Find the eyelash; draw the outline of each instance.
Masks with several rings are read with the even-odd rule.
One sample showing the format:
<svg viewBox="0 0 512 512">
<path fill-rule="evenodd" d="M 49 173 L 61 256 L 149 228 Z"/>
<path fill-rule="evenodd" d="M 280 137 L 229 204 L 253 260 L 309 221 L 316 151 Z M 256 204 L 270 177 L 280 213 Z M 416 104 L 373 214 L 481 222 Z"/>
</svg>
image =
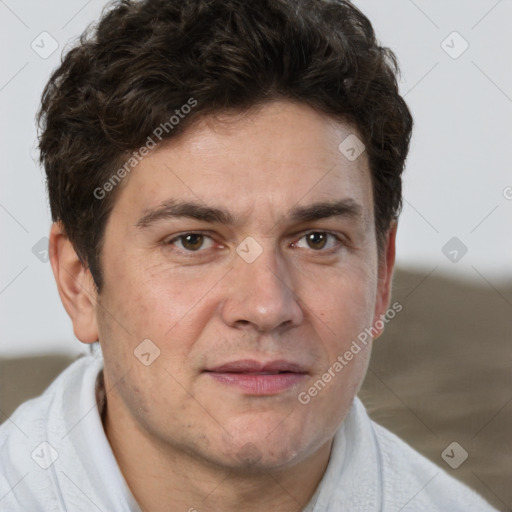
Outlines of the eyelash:
<svg viewBox="0 0 512 512">
<path fill-rule="evenodd" d="M 307 236 L 315 233 L 327 235 L 335 239 L 336 243 L 336 246 L 325 250 L 321 249 L 317 250 L 310 248 L 308 249 L 316 253 L 331 254 L 338 251 L 344 244 L 341 238 L 337 234 L 327 231 L 315 230 L 311 230 L 303 233 L 293 244 L 294 245 Z M 208 232 L 192 231 L 180 234 L 165 242 L 165 245 L 172 245 L 176 242 L 183 239 L 189 235 L 201 235 L 210 239 L 213 240 L 213 238 Z M 186 249 L 177 248 L 178 251 L 188 256 L 192 256 L 206 251 L 209 249 L 199 249 L 195 251 Z"/>
</svg>

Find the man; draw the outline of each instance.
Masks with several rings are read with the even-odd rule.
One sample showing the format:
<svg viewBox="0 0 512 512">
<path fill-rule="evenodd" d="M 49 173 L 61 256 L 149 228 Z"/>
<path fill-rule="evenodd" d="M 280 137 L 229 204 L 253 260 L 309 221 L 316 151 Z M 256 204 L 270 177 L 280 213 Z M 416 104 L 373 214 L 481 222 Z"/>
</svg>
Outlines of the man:
<svg viewBox="0 0 512 512">
<path fill-rule="evenodd" d="M 390 302 L 398 214 L 401 206 L 401 176 L 409 145 L 413 120 L 396 86 L 396 61 L 390 50 L 379 47 L 368 19 L 348 2 L 319 0 L 146 0 L 140 2 L 125 0 L 110 6 L 93 33 L 82 37 L 50 79 L 42 97 L 40 151 L 46 173 L 53 220 L 50 237 L 51 262 L 62 302 L 72 321 L 76 338 L 96 348 L 66 369 L 42 396 L 23 404 L 0 429 L 0 505 L 6 510 L 196 511 L 201 512 L 262 511 L 491 511 L 491 506 L 370 419 L 356 395 L 366 372 L 373 339 L 379 336 L 389 315 L 402 306 Z"/>
</svg>

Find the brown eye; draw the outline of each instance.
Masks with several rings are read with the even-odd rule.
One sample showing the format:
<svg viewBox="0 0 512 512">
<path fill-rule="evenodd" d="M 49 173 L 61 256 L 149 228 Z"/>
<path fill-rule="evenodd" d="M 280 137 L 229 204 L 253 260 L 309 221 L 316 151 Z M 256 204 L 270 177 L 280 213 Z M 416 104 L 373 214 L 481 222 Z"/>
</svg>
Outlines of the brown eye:
<svg viewBox="0 0 512 512">
<path fill-rule="evenodd" d="M 320 232 L 309 233 L 306 237 L 307 243 L 310 248 L 318 250 L 324 248 L 327 242 L 327 234 Z"/>
<path fill-rule="evenodd" d="M 193 251 L 200 249 L 204 242 L 204 235 L 200 234 L 190 234 L 180 237 L 183 247 L 188 250 Z"/>
<path fill-rule="evenodd" d="M 334 249 L 338 246 L 343 245 L 339 237 L 332 233 L 320 231 L 312 231 L 302 236 L 296 244 L 293 245 L 303 249 L 311 249 L 320 252 L 328 252 L 329 249 Z"/>
<path fill-rule="evenodd" d="M 214 246 L 214 242 L 212 238 L 206 234 L 200 233 L 196 233 L 190 232 L 177 236 L 171 240 L 167 242 L 169 245 L 173 245 L 183 252 L 202 252 L 206 249 L 210 249 Z"/>
</svg>

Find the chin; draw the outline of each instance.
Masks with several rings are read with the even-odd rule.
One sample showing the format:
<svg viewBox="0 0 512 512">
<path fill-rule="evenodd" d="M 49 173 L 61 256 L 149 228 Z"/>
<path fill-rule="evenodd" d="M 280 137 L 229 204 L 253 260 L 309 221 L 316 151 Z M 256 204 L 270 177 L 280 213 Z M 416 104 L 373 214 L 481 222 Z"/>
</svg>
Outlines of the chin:
<svg viewBox="0 0 512 512">
<path fill-rule="evenodd" d="M 222 458 L 226 459 L 227 465 L 231 466 L 238 471 L 258 472 L 284 469 L 297 463 L 310 451 L 302 436 L 295 437 L 289 431 L 283 432 L 281 436 L 274 436 L 270 438 L 267 433 L 262 433 L 258 436 L 253 432 L 248 432 L 245 436 L 239 435 L 236 439 L 232 438 L 224 439 L 228 442 L 227 451 Z"/>
</svg>

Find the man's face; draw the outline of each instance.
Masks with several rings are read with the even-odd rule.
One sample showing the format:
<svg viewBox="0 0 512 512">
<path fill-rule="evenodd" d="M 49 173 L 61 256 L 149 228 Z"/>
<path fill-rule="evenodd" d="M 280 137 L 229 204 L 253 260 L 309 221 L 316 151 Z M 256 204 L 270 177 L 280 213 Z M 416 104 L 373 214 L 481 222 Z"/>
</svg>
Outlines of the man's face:
<svg viewBox="0 0 512 512">
<path fill-rule="evenodd" d="M 330 440 L 345 416 L 365 374 L 370 350 L 365 347 L 306 404 L 299 400 L 350 347 L 359 334 L 384 312 L 375 239 L 371 178 L 365 153 L 351 162 L 337 148 L 355 130 L 303 105 L 278 101 L 245 116 L 225 117 L 226 123 L 210 118 L 200 121 L 181 136 L 150 154 L 133 170 L 119 194 L 107 225 L 101 259 L 105 279 L 96 310 L 96 322 L 104 355 L 108 410 L 116 412 L 113 422 L 128 418 L 148 437 L 169 451 L 177 450 L 225 467 L 240 468 L 250 460 L 256 468 L 284 468 L 306 458 Z"/>
</svg>

